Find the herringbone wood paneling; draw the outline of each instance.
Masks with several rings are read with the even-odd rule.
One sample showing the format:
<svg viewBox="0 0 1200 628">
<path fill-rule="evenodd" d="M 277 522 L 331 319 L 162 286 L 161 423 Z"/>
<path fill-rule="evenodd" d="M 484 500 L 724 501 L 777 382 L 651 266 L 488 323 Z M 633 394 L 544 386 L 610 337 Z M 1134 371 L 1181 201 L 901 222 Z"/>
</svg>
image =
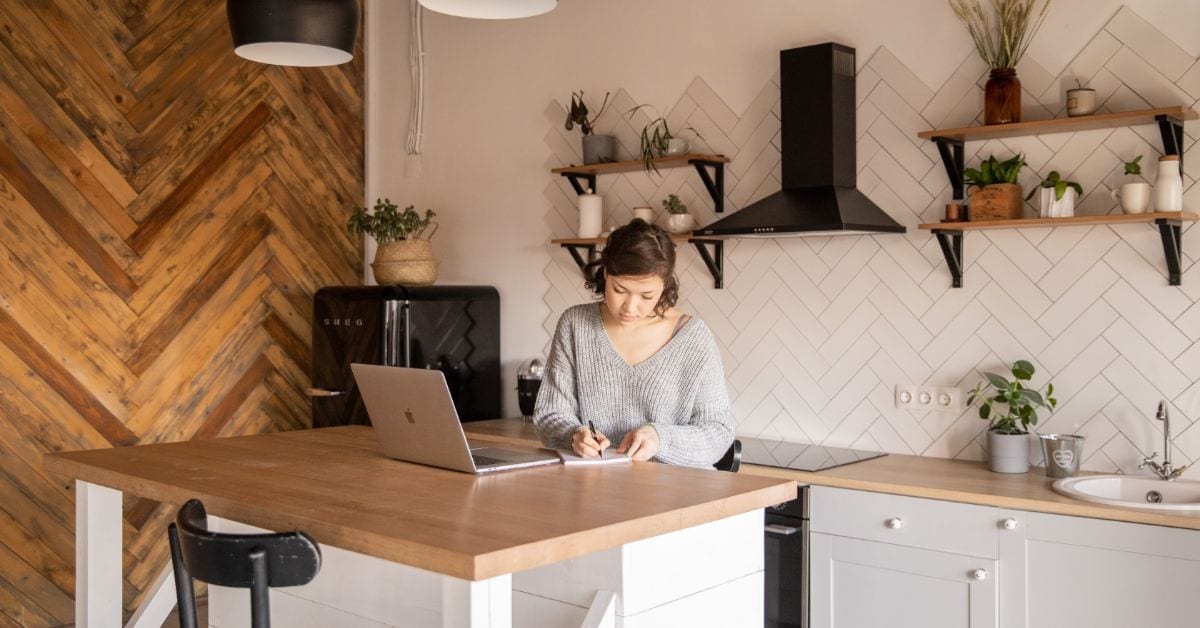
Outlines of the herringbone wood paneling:
<svg viewBox="0 0 1200 628">
<path fill-rule="evenodd" d="M 233 55 L 222 0 L 8 0 L 0 3 L 0 460 L 0 626 L 48 626 L 73 621 L 73 505 L 69 482 L 41 470 L 44 452 L 231 435 L 303 427 L 311 420 L 302 389 L 308 385 L 310 296 L 321 285 L 355 283 L 361 268 L 361 244 L 341 230 L 346 209 L 361 201 L 363 186 L 363 54 L 347 65 L 328 69 L 279 68 L 246 62 Z M 132 607 L 167 560 L 164 528 L 171 508 L 134 498 L 126 499 L 126 604 Z"/>
<path fill-rule="evenodd" d="M 1053 380 L 1061 405 L 1038 429 L 1086 435 L 1084 468 L 1135 473 L 1142 456 L 1162 449 L 1161 425 L 1151 418 L 1160 398 L 1171 406 L 1175 461 L 1200 462 L 1200 273 L 1194 264 L 1197 227 L 1185 227 L 1183 287 L 1169 287 L 1158 233 L 1146 225 L 999 230 L 967 236 L 965 288 L 953 289 L 935 238 L 914 226 L 939 220 L 951 193 L 934 144 L 916 138 L 917 131 L 979 123 L 986 68 L 972 52 L 942 85 L 931 88 L 886 48 L 858 47 L 857 186 L 910 232 L 905 235 L 730 240 L 725 247 L 725 290 L 716 290 L 694 250 L 680 249 L 681 308 L 703 317 L 720 343 L 738 434 L 933 456 L 980 459 L 985 426 L 973 408 L 960 412 L 912 412 L 894 408 L 893 390 L 898 383 L 972 388 L 986 372 L 1025 357 L 1038 364 L 1037 385 Z M 1200 61 L 1125 6 L 1116 12 L 1056 77 L 1029 54 L 1019 66 L 1026 120 L 1064 116 L 1063 91 L 1079 78 L 1095 88 L 1106 112 L 1200 103 Z M 703 80 L 697 77 L 666 113 L 671 129 L 683 129 L 699 150 L 731 156 L 726 172 L 726 207 L 735 210 L 780 188 L 779 85 L 770 80 L 739 115 Z M 1027 190 L 1053 169 L 1081 183 L 1086 192 L 1075 210 L 1082 215 L 1120 212 L 1109 191 L 1124 181 L 1122 161 L 1143 153 L 1147 181 L 1154 182 L 1161 145 L 1155 125 L 967 143 L 967 161 L 1022 152 L 1031 166 L 1020 177 Z M 669 193 L 679 194 L 703 225 L 718 217 L 695 172 L 680 168 L 655 175 L 638 172 L 600 178 L 609 225 L 629 221 L 632 207 L 658 204 Z M 568 255 L 547 245 L 546 339 L 564 308 L 590 299 Z M 547 180 L 545 223 L 554 237 L 569 237 L 577 224 L 576 195 L 563 178 Z M 546 111 L 547 167 L 579 162 L 579 134 L 562 128 L 563 105 L 551 102 Z M 638 146 L 638 131 L 649 118 L 629 120 L 623 114 L 639 101 L 620 90 L 596 130 L 615 134 L 626 159 Z M 1200 209 L 1200 122 L 1185 124 L 1185 209 Z M 1200 464 L 1193 464 L 1186 477 L 1200 478 Z"/>
</svg>

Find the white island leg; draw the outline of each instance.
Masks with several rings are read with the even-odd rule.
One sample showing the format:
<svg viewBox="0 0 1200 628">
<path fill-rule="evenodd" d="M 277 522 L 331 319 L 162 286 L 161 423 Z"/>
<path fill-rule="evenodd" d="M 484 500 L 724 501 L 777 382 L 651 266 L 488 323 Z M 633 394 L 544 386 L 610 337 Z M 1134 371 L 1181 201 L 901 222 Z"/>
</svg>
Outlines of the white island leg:
<svg viewBox="0 0 1200 628">
<path fill-rule="evenodd" d="M 469 581 L 447 576 L 443 578 L 443 628 L 512 628 L 512 578 L 511 573 L 479 581 Z"/>
<path fill-rule="evenodd" d="M 120 626 L 122 617 L 122 492 L 76 479 L 76 587 L 75 594 L 76 626 L 80 628 Z"/>
</svg>

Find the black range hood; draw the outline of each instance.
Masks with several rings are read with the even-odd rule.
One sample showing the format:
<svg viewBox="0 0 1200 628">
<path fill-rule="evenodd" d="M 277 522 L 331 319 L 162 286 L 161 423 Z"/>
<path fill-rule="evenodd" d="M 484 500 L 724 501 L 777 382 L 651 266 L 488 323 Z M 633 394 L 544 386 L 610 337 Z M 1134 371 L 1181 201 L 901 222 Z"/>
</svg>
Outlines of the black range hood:
<svg viewBox="0 0 1200 628">
<path fill-rule="evenodd" d="M 827 43 L 780 51 L 782 189 L 693 233 L 698 236 L 795 235 L 813 234 L 832 235 L 859 233 L 902 233 L 907 230 L 856 189 L 855 72 L 855 49 L 840 44 Z"/>
</svg>

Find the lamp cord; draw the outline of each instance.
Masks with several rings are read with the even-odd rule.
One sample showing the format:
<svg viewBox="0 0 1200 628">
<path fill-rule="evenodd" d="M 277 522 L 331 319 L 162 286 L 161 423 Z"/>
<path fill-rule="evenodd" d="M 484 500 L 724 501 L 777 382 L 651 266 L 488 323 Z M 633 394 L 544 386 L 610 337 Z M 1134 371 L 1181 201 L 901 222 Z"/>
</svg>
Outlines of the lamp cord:
<svg viewBox="0 0 1200 628">
<path fill-rule="evenodd" d="M 421 146 L 423 138 L 424 98 L 425 67 L 424 58 L 422 8 L 417 0 L 410 0 L 410 21 L 412 29 L 410 40 L 410 69 L 412 88 L 412 101 L 410 109 L 410 121 L 407 142 L 407 153 L 411 155 L 421 155 Z"/>
</svg>

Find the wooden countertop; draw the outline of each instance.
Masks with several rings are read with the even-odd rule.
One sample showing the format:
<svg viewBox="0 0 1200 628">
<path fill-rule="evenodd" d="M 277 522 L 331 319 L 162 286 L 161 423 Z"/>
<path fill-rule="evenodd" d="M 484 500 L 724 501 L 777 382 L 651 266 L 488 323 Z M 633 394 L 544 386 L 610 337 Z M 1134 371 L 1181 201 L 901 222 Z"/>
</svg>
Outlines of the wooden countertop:
<svg viewBox="0 0 1200 628">
<path fill-rule="evenodd" d="M 44 458 L 47 470 L 170 504 L 181 504 L 191 497 L 202 499 L 210 514 L 273 530 L 301 529 L 324 543 L 455 577 L 477 580 L 528 569 L 746 512 L 795 498 L 794 481 L 647 463 L 593 467 L 546 466 L 476 476 L 387 459 L 380 452 L 370 427 L 349 426 L 242 437 L 50 454 Z"/>
<path fill-rule="evenodd" d="M 745 474 L 793 479 L 801 483 L 993 506 L 1003 508 L 1193 529 L 1200 530 L 1200 513 L 1177 512 L 1119 507 L 1074 499 L 1054 492 L 1051 486 L 1053 481 L 1039 468 L 1024 474 L 1001 474 L 988 471 L 984 463 L 938 458 L 891 454 L 886 456 L 817 472 L 807 472 L 744 464 L 739 475 Z M 512 443 L 537 443 L 532 424 L 519 419 L 501 419 L 464 424 L 471 438 Z"/>
</svg>

